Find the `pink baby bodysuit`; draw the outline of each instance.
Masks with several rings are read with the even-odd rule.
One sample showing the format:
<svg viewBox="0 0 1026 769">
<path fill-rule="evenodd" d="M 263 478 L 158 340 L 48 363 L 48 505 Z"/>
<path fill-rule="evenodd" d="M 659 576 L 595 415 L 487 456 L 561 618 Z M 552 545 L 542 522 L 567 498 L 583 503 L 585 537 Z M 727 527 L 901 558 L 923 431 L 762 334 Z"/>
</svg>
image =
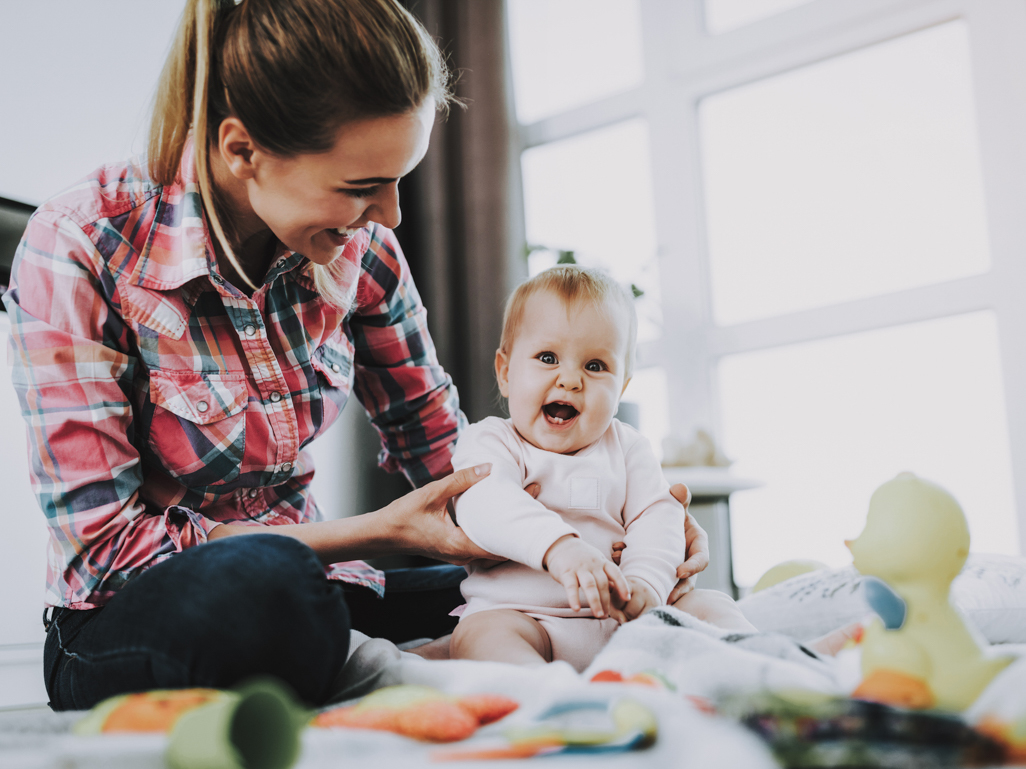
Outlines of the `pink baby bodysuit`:
<svg viewBox="0 0 1026 769">
<path fill-rule="evenodd" d="M 471 563 L 461 589 L 468 604 L 462 616 L 486 609 L 507 608 L 556 617 L 592 617 L 586 605 L 576 614 L 569 606 L 564 588 L 542 569 L 542 559 L 551 545 L 565 534 L 576 534 L 605 554 L 610 554 L 613 542 L 626 542 L 620 566 L 624 575 L 645 579 L 664 603 L 676 581 L 676 569 L 685 558 L 684 507 L 673 498 L 649 443 L 639 432 L 615 419 L 598 440 L 572 456 L 550 452 L 527 443 L 515 430 L 510 420 L 490 417 L 465 429 L 457 445 L 452 464 L 456 470 L 491 461 L 491 474 L 463 493 L 456 503 L 457 522 L 471 540 L 484 549 L 511 560 L 495 565 L 491 560 Z M 535 500 L 523 489 L 532 482 L 541 485 L 541 495 Z"/>
</svg>

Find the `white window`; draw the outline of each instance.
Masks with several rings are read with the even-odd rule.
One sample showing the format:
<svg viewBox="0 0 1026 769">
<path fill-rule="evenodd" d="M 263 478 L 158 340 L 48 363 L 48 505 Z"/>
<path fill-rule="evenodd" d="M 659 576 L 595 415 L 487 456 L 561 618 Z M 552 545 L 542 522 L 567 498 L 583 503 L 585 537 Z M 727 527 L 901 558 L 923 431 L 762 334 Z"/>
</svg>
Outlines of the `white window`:
<svg viewBox="0 0 1026 769">
<path fill-rule="evenodd" d="M 860 532 L 872 489 L 906 469 L 951 489 L 967 513 L 975 551 L 1020 552 L 1026 525 L 1026 449 L 1026 366 L 1019 351 L 1026 349 L 1026 216 L 1026 6 L 1015 0 L 687 0 L 679 2 L 603 3 L 556 28 L 539 6 L 568 9 L 575 4 L 508 0 L 528 241 L 602 264 L 624 280 L 653 286 L 639 373 L 624 398 L 640 400 L 642 428 L 655 443 L 667 434 L 686 442 L 697 429 L 711 430 L 741 475 L 758 477 L 765 486 L 732 497 L 735 578 L 748 586 L 767 568 L 787 558 L 816 558 L 837 566 L 850 560 L 842 541 Z M 629 248 L 622 245 L 620 210 L 639 228 Z M 572 54 L 559 59 L 541 49 L 561 44 Z M 612 232 L 603 249 L 594 229 Z M 604 54 L 623 63 L 613 73 Z"/>
</svg>

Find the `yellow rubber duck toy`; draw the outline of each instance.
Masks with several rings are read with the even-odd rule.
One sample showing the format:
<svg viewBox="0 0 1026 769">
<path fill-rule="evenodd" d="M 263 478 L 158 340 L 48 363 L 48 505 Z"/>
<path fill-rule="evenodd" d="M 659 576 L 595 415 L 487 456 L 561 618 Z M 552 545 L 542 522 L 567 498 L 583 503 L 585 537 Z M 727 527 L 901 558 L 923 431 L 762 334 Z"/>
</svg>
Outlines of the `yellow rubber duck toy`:
<svg viewBox="0 0 1026 769">
<path fill-rule="evenodd" d="M 865 529 L 856 540 L 846 542 L 859 572 L 882 580 L 905 605 L 904 618 L 891 630 L 878 618 L 866 627 L 862 644 L 862 682 L 852 696 L 907 707 L 962 711 L 972 704 L 994 677 L 1013 659 L 985 657 L 981 641 L 951 604 L 949 597 L 951 583 L 961 570 L 968 556 L 970 539 L 966 518 L 958 502 L 945 490 L 910 473 L 902 473 L 876 490 L 871 498 Z"/>
</svg>

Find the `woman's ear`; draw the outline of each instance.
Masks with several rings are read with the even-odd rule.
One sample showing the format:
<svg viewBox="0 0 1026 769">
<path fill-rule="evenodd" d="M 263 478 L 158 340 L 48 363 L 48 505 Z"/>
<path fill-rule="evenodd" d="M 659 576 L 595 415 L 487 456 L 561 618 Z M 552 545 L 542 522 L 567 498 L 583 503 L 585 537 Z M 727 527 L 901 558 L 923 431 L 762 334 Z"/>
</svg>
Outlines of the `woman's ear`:
<svg viewBox="0 0 1026 769">
<path fill-rule="evenodd" d="M 509 363 L 508 356 L 500 349 L 496 351 L 495 366 L 496 377 L 500 392 L 504 398 L 508 398 L 508 373 Z"/>
<path fill-rule="evenodd" d="M 249 179 L 255 176 L 254 155 L 257 149 L 256 145 L 248 131 L 240 120 L 235 117 L 228 117 L 221 122 L 218 132 L 218 151 L 232 175 L 239 179 Z"/>
</svg>

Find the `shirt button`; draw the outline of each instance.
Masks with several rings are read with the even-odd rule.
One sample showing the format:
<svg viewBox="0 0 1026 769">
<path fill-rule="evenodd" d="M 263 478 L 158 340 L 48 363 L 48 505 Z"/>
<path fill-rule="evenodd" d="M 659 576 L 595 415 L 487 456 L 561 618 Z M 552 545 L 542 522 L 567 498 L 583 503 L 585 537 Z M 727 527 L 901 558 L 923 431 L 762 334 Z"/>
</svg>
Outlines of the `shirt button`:
<svg viewBox="0 0 1026 769">
<path fill-rule="evenodd" d="M 271 393 L 270 398 L 271 401 L 276 403 L 282 400 L 282 396 L 279 391 L 275 391 Z"/>
<path fill-rule="evenodd" d="M 208 411 L 209 407 L 208 403 L 206 401 L 202 401 L 197 404 L 196 408 L 200 413 L 204 413 Z"/>
<path fill-rule="evenodd" d="M 259 493 L 259 489 L 251 489 L 248 493 L 248 498 L 253 499 L 257 497 Z"/>
<path fill-rule="evenodd" d="M 256 326 L 249 324 L 244 327 L 244 331 L 247 336 L 252 337 L 256 335 L 257 331 Z"/>
<path fill-rule="evenodd" d="M 289 472 L 292 468 L 293 466 L 291 462 L 286 462 L 281 465 L 280 470 L 283 472 Z"/>
<path fill-rule="evenodd" d="M 336 373 L 340 372 L 341 368 L 339 364 L 335 363 L 332 363 L 330 367 L 332 371 Z"/>
<path fill-rule="evenodd" d="M 219 284 L 223 284 L 223 278 L 217 274 L 211 274 L 211 279 L 214 283 Z"/>
<path fill-rule="evenodd" d="M 285 266 L 286 262 L 286 258 L 281 258 L 278 262 L 276 266 L 277 268 L 281 268 Z"/>
</svg>

